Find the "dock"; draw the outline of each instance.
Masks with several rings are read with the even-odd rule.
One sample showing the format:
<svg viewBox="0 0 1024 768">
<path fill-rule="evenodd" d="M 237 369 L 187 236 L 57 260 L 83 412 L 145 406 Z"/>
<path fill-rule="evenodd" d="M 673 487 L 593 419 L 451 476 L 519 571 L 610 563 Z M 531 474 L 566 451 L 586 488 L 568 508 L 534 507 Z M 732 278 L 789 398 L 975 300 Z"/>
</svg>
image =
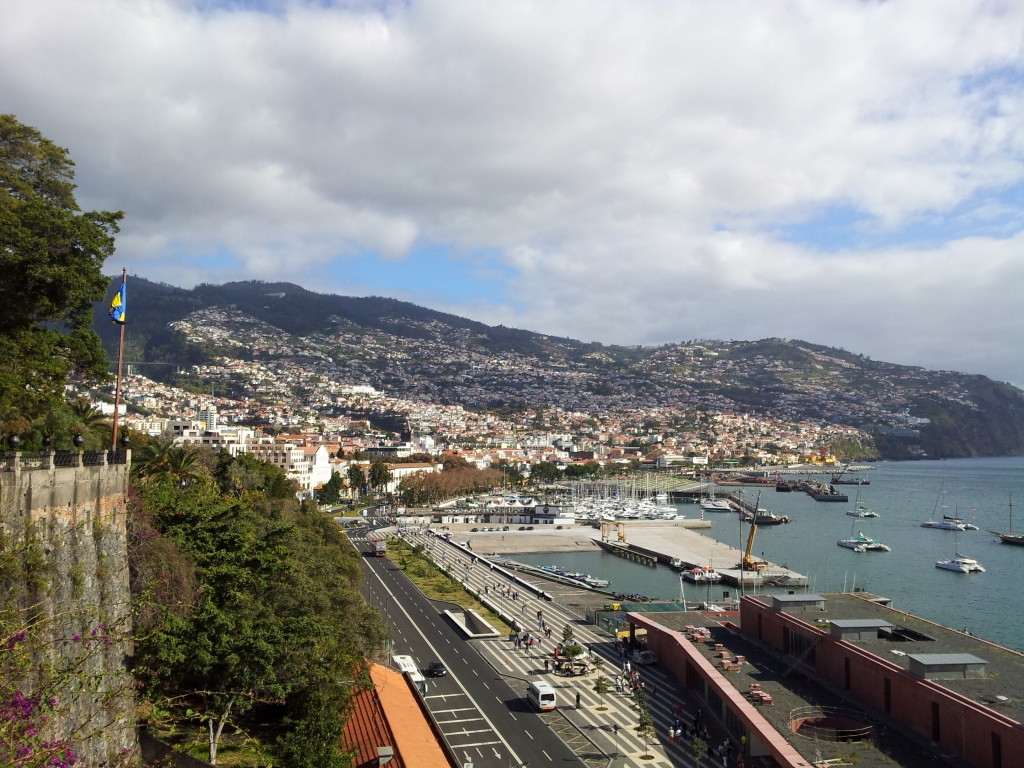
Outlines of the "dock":
<svg viewBox="0 0 1024 768">
<path fill-rule="evenodd" d="M 739 570 L 738 566 L 743 553 L 738 549 L 686 528 L 674 526 L 646 526 L 628 525 L 626 529 L 626 541 L 601 541 L 600 537 L 595 537 L 594 543 L 603 549 L 619 556 L 635 558 L 646 564 L 660 563 L 669 565 L 674 558 L 684 563 L 687 568 L 711 566 L 721 575 L 723 584 L 734 586 L 746 587 L 763 586 L 774 586 L 795 588 L 807 586 L 808 578 L 779 564 L 769 563 L 768 568 L 757 572 Z"/>
</svg>

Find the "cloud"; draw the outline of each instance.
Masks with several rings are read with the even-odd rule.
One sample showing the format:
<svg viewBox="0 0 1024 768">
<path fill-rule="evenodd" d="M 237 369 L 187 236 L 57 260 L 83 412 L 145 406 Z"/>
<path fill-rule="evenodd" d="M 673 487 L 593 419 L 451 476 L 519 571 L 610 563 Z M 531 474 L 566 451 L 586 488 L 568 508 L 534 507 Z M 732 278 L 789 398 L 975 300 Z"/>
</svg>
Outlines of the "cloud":
<svg viewBox="0 0 1024 768">
<path fill-rule="evenodd" d="M 375 257 L 392 272 L 435 252 L 466 259 L 460 297 L 402 288 L 421 303 L 552 333 L 627 344 L 710 337 L 794 336 L 906 362 L 979 371 L 1024 384 L 1024 362 L 1016 351 L 1024 315 L 1020 250 L 1024 140 L 1022 105 L 1024 9 L 1015 4 L 948 1 L 793 3 L 529 2 L 352 4 L 270 3 L 264 8 L 149 0 L 0 2 L 0 108 L 38 127 L 73 152 L 83 205 L 127 211 L 118 257 L 141 273 L 176 283 L 256 277 L 292 280 L 312 288 L 346 290 L 345 265 Z M 834 213 L 843 210 L 864 237 L 851 239 Z M 503 269 L 479 269 L 479 253 Z"/>
</svg>

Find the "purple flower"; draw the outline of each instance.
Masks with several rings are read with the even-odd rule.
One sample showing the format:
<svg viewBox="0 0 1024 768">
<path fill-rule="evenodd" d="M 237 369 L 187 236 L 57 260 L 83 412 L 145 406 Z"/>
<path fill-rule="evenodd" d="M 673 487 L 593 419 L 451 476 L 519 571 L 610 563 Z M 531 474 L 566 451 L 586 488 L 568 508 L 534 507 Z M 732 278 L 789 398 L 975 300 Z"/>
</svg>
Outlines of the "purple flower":
<svg viewBox="0 0 1024 768">
<path fill-rule="evenodd" d="M 81 641 L 81 637 L 79 634 L 75 633 L 74 635 L 73 633 L 73 640 L 76 644 L 77 643 Z"/>
</svg>

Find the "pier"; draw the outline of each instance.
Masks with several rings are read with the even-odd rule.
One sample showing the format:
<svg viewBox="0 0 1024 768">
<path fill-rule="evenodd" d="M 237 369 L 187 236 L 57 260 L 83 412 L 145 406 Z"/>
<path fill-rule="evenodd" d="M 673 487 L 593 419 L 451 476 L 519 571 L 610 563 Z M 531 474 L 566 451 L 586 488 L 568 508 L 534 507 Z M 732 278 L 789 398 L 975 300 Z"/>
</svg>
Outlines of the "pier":
<svg viewBox="0 0 1024 768">
<path fill-rule="evenodd" d="M 738 567 L 743 553 L 736 548 L 685 528 L 674 526 L 627 525 L 625 531 L 626 541 L 605 541 L 595 538 L 593 542 L 604 550 L 620 556 L 634 558 L 645 564 L 661 563 L 669 566 L 673 559 L 683 562 L 686 568 L 712 566 L 721 575 L 723 584 L 743 587 L 774 586 L 795 588 L 807 586 L 808 578 L 779 564 L 769 563 L 767 568 L 759 571 L 741 571 Z"/>
</svg>

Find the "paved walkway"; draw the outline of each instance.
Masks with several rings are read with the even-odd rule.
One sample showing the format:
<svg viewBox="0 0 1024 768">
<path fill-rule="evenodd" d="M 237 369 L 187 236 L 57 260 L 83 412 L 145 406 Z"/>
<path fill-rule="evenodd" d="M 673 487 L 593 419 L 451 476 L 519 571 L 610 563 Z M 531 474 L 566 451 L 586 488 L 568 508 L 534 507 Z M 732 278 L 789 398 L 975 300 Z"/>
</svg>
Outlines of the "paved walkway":
<svg viewBox="0 0 1024 768">
<path fill-rule="evenodd" d="M 553 634 L 532 649 L 516 647 L 509 639 L 477 641 L 498 672 L 509 678 L 521 680 L 524 691 L 528 680 L 547 679 L 557 690 L 560 713 L 611 760 L 610 766 L 694 766 L 694 761 L 686 752 L 688 742 L 673 742 L 668 739 L 668 729 L 676 718 L 676 706 L 680 705 L 683 723 L 691 724 L 700 701 L 678 681 L 656 665 L 638 668 L 645 683 L 656 734 L 647 747 L 636 734 L 637 714 L 630 708 L 631 696 L 615 692 L 614 679 L 621 672 L 623 663 L 611 637 L 586 623 L 557 603 L 540 598 L 499 570 L 492 570 L 485 561 L 477 561 L 456 546 L 429 535 L 406 534 L 405 538 L 411 543 L 424 545 L 426 553 L 440 566 L 446 568 L 473 591 L 482 593 L 499 607 L 502 614 L 526 627 L 532 635 L 542 636 L 536 620 L 538 610 Z M 544 671 L 544 658 L 553 661 L 553 651 L 567 623 L 573 627 L 575 639 L 604 660 L 601 673 L 610 679 L 611 689 L 603 698 L 604 711 L 599 696 L 592 689 L 598 674 L 578 677 L 562 677 Z M 709 745 L 718 746 L 728 738 L 722 726 L 706 716 L 704 723 L 709 729 Z M 708 757 L 701 766 L 721 766 L 721 762 Z M 516 590 L 519 598 L 506 597 L 502 593 Z M 577 693 L 582 705 L 574 708 Z M 734 743 L 734 761 L 738 752 Z"/>
</svg>

